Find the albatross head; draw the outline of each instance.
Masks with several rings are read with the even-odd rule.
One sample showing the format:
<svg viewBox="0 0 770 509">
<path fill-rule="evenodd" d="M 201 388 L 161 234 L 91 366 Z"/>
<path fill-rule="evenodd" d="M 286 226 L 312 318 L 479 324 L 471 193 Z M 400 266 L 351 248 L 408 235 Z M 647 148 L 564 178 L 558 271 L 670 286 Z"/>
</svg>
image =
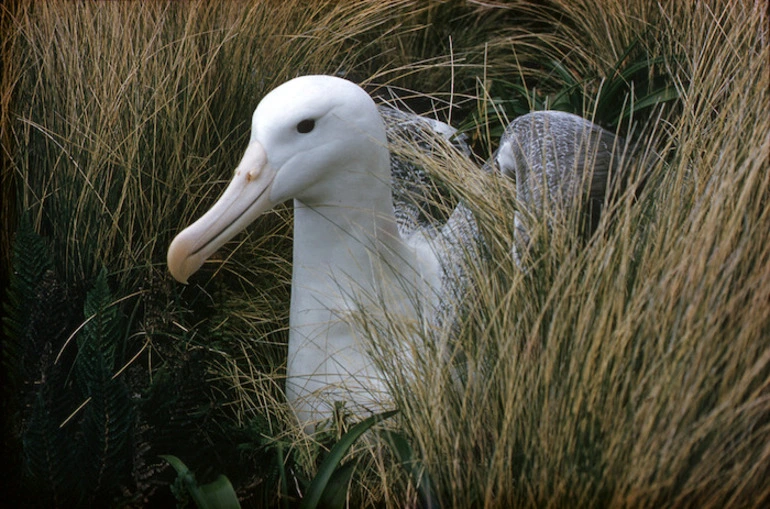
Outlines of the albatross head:
<svg viewBox="0 0 770 509">
<path fill-rule="evenodd" d="M 388 181 L 388 156 L 384 126 L 372 98 L 357 85 L 343 79 L 327 76 L 305 76 L 288 81 L 265 96 L 254 112 L 250 141 L 230 183 L 218 201 L 197 221 L 176 236 L 168 249 L 167 262 L 172 276 L 183 284 L 221 246 L 263 213 L 292 198 L 311 207 L 343 201 L 345 190 L 340 179 L 346 179 L 345 185 L 356 184 L 356 179 L 370 179 L 374 172 L 375 180 Z M 370 187 L 362 183 L 358 189 Z M 367 167 L 367 175 L 360 171 Z"/>
</svg>

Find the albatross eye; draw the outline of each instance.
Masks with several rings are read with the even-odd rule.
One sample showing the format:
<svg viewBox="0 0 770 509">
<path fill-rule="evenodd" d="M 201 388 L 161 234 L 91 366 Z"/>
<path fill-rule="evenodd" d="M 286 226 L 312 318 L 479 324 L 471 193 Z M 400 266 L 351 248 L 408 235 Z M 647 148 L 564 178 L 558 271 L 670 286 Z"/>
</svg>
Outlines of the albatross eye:
<svg viewBox="0 0 770 509">
<path fill-rule="evenodd" d="M 305 134 L 310 133 L 314 129 L 315 125 L 315 120 L 311 119 L 304 119 L 297 124 L 296 128 L 298 133 Z"/>
</svg>

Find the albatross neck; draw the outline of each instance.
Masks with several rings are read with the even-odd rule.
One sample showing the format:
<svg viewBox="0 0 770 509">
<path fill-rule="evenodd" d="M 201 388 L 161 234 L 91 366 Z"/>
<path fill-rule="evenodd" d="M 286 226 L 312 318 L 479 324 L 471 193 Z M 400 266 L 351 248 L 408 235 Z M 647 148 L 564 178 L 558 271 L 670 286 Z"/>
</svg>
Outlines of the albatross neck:
<svg viewBox="0 0 770 509">
<path fill-rule="evenodd" d="M 390 156 L 383 130 L 379 136 L 363 137 L 340 166 L 327 168 L 325 177 L 311 186 L 294 200 L 294 271 L 299 268 L 328 269 L 348 271 L 353 275 L 364 276 L 361 272 L 369 263 L 371 257 L 405 256 L 407 250 L 399 234 L 394 212 L 390 166 Z"/>
<path fill-rule="evenodd" d="M 352 188 L 336 187 L 324 201 L 310 204 L 298 199 L 294 200 L 294 269 L 322 270 L 320 271 L 341 270 L 359 278 L 368 279 L 374 275 L 365 274 L 368 270 L 372 256 L 386 259 L 406 256 L 405 247 L 398 231 L 394 213 L 389 181 L 386 185 L 378 180 L 373 179 L 364 185 Z"/>
</svg>

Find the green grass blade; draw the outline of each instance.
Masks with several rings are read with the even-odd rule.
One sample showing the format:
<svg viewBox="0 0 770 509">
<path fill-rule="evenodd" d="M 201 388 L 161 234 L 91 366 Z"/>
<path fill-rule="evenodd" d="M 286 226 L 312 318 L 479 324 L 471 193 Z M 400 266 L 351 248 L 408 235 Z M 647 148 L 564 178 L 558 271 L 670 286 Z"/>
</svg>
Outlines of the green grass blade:
<svg viewBox="0 0 770 509">
<path fill-rule="evenodd" d="M 233 487 L 229 480 L 226 476 L 221 475 L 213 482 L 200 486 L 196 482 L 194 474 L 189 469 L 178 457 L 171 455 L 161 455 L 160 457 L 166 460 L 175 469 L 182 480 L 190 495 L 199 509 L 240 509 L 240 505 Z"/>
<path fill-rule="evenodd" d="M 624 119 L 629 117 L 631 113 L 634 113 L 646 108 L 674 100 L 679 99 L 680 95 L 675 87 L 668 87 L 656 91 L 646 96 L 635 102 L 632 108 L 624 112 L 622 118 Z"/>
<path fill-rule="evenodd" d="M 399 411 L 393 410 L 374 415 L 355 425 L 333 446 L 329 453 L 320 466 L 317 474 L 311 483 L 300 505 L 300 509 L 318 508 L 331 479 L 345 455 L 359 437 L 377 423 L 394 415 Z"/>
<path fill-rule="evenodd" d="M 194 474 L 189 469 L 178 457 L 171 455 L 161 455 L 160 457 L 164 459 L 176 470 L 178 475 L 182 480 L 190 495 L 199 509 L 213 509 L 207 503 L 196 482 Z"/>
<path fill-rule="evenodd" d="M 200 486 L 199 489 L 201 496 L 205 501 L 207 507 L 214 509 L 240 509 L 240 504 L 234 489 L 231 483 L 227 477 L 223 475 L 219 475 L 213 482 Z"/>
<path fill-rule="evenodd" d="M 406 439 L 403 434 L 388 430 L 384 430 L 380 434 L 389 445 L 403 467 L 411 476 L 420 497 L 420 506 L 426 509 L 431 509 L 439 507 L 436 498 L 433 483 L 428 474 L 422 467 L 419 460 L 415 459 L 412 448 Z"/>
<path fill-rule="evenodd" d="M 350 461 L 335 470 L 322 493 L 318 506 L 326 508 L 341 508 L 345 507 L 345 503 L 347 496 L 347 488 L 356 466 L 356 462 Z"/>
</svg>

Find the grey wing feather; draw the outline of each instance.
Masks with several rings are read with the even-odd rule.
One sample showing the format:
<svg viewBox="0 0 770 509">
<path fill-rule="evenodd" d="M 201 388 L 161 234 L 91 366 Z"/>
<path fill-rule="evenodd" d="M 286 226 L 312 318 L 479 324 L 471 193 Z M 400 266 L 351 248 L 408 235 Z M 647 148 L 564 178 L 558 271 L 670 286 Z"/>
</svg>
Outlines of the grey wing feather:
<svg viewBox="0 0 770 509">
<path fill-rule="evenodd" d="M 426 171 L 412 161 L 400 155 L 397 151 L 391 150 L 391 172 L 394 209 L 400 233 L 406 237 L 418 230 L 432 231 L 444 224 L 448 219 L 437 204 L 441 203 L 447 199 L 449 192 L 432 180 Z M 437 120 L 396 109 L 388 105 L 379 105 L 379 111 L 385 123 L 389 143 L 393 144 L 399 140 L 430 154 L 436 137 L 441 137 L 451 142 L 460 154 L 470 155 L 470 149 L 464 135 L 458 135 L 454 128 Z"/>
<path fill-rule="evenodd" d="M 436 204 L 448 195 L 448 191 L 435 184 L 425 170 L 391 150 L 391 167 L 394 207 L 401 234 L 406 237 L 420 230 L 434 245 L 440 266 L 441 282 L 439 305 L 435 318 L 437 325 L 454 325 L 460 308 L 465 300 L 470 283 L 468 264 L 479 262 L 482 242 L 476 221 L 471 211 L 463 202 L 459 202 L 448 218 L 443 216 Z M 433 119 L 419 116 L 384 105 L 379 108 L 385 122 L 387 134 L 391 143 L 398 138 L 430 154 L 437 135 L 449 141 L 458 150 L 458 157 L 469 157 L 471 153 L 466 137 L 447 124 Z"/>
<path fill-rule="evenodd" d="M 502 136 L 500 146 L 494 157 L 494 163 L 501 173 L 515 179 L 517 199 L 531 216 L 553 219 L 563 218 L 576 207 L 585 207 L 590 219 L 590 229 L 595 228 L 608 188 L 608 184 L 619 170 L 625 154 L 626 144 L 624 140 L 590 121 L 573 114 L 555 111 L 539 111 L 522 116 L 512 121 Z M 516 229 L 522 240 L 528 242 L 525 216 L 517 213 L 515 217 Z"/>
</svg>

